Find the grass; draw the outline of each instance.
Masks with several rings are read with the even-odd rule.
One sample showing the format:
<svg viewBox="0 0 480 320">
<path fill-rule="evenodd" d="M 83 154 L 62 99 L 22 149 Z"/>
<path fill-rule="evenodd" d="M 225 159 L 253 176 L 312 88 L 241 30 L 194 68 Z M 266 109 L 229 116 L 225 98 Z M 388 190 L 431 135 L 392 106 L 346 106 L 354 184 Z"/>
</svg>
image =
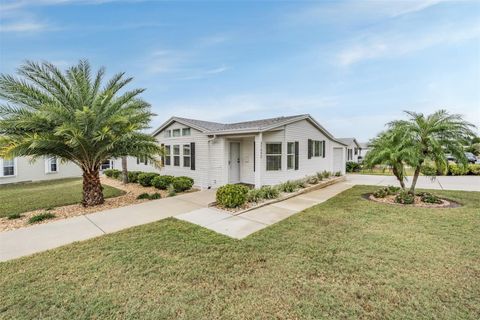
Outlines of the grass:
<svg viewBox="0 0 480 320">
<path fill-rule="evenodd" d="M 195 225 L 172 218 L 46 252 L 0 264 L 0 319 L 28 319 L 35 317 L 46 319 L 258 319 L 328 319 L 332 318 L 353 319 L 477 319 L 480 312 L 480 193 L 435 191 L 439 195 L 461 202 L 465 206 L 452 209 L 433 209 L 402 207 L 376 203 L 360 198 L 363 193 L 375 191 L 376 187 L 357 186 L 322 204 L 315 206 L 241 240 L 234 240 Z"/>
<path fill-rule="evenodd" d="M 349 172 L 349 174 L 356 174 L 375 175 L 382 175 L 393 176 L 393 173 L 391 169 L 375 168 L 371 169 L 361 169 L 360 171 L 356 172 Z M 405 169 L 406 173 L 406 176 L 413 176 L 415 170 L 412 168 L 407 168 Z"/>
<path fill-rule="evenodd" d="M 28 223 L 32 224 L 43 221 L 49 219 L 55 218 L 55 214 L 49 212 L 45 212 L 33 216 L 28 219 Z"/>
<path fill-rule="evenodd" d="M 65 179 L 28 183 L 0 186 L 0 218 L 19 213 L 40 209 L 50 208 L 77 203 L 81 202 L 82 196 L 82 180 L 78 178 Z M 105 197 L 114 197 L 123 194 L 123 191 L 117 189 L 109 186 L 104 186 L 104 193 Z"/>
</svg>

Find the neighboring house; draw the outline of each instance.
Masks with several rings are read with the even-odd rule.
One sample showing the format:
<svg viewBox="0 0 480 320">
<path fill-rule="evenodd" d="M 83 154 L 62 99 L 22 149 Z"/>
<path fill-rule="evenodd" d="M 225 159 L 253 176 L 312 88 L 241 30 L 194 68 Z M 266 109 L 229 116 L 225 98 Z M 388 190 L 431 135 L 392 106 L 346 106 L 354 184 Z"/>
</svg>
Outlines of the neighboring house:
<svg viewBox="0 0 480 320">
<path fill-rule="evenodd" d="M 355 162 L 359 162 L 359 156 L 361 156 L 361 147 L 360 145 L 355 138 L 338 138 L 338 140 L 347 145 L 347 149 L 346 153 L 347 157 L 347 162 L 351 161 Z M 362 159 L 361 157 L 360 160 Z"/>
<path fill-rule="evenodd" d="M 360 148 L 359 161 L 361 160 L 361 161 L 365 160 L 365 158 L 370 149 L 368 142 L 363 142 L 365 143 L 358 143 L 360 144 Z"/>
<path fill-rule="evenodd" d="M 293 179 L 298 179 L 325 170 L 332 172 L 345 172 L 345 144 L 338 140 L 309 115 L 291 116 L 227 124 L 175 117 L 171 118 L 159 127 L 153 134 L 166 151 L 162 174 L 178 176 L 188 176 L 194 179 L 195 185 L 204 188 L 217 187 L 230 183 L 243 183 L 258 186 L 273 185 Z"/>
<path fill-rule="evenodd" d="M 58 179 L 72 177 L 80 177 L 82 173 L 80 168 L 71 162 L 63 163 L 54 157 L 37 159 L 38 160 L 32 162 L 29 157 L 18 157 L 20 158 L 8 159 L 4 159 L 0 158 L 0 184 L 5 184 L 23 182 Z"/>
</svg>

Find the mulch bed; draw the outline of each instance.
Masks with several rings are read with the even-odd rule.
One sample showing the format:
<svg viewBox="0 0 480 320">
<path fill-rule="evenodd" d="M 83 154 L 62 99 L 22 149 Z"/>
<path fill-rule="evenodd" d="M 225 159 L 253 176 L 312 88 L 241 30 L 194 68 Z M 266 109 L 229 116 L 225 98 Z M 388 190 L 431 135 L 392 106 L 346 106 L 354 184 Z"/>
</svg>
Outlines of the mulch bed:
<svg viewBox="0 0 480 320">
<path fill-rule="evenodd" d="M 362 194 L 362 196 L 364 199 L 376 202 L 393 205 L 403 206 L 410 207 L 433 208 L 456 208 L 462 206 L 461 204 L 452 200 L 445 199 L 441 198 L 442 203 L 437 204 L 435 203 L 426 203 L 422 201 L 420 196 L 415 196 L 414 204 L 402 204 L 395 202 L 396 195 L 389 195 L 383 198 L 375 198 L 372 193 Z"/>
</svg>

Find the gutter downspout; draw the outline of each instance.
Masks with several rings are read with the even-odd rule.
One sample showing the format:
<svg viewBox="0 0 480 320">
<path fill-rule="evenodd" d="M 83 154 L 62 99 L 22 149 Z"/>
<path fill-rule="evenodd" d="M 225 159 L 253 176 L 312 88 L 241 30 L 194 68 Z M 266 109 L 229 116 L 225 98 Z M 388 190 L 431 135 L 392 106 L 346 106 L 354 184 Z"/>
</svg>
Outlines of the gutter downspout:
<svg viewBox="0 0 480 320">
<path fill-rule="evenodd" d="M 214 134 L 213 137 L 208 139 L 208 150 L 207 154 L 208 158 L 207 175 L 208 187 L 206 188 L 211 189 L 211 175 L 210 170 L 211 172 L 210 165 L 211 161 L 210 160 L 210 146 L 211 142 L 213 142 L 216 138 L 216 134 Z"/>
</svg>

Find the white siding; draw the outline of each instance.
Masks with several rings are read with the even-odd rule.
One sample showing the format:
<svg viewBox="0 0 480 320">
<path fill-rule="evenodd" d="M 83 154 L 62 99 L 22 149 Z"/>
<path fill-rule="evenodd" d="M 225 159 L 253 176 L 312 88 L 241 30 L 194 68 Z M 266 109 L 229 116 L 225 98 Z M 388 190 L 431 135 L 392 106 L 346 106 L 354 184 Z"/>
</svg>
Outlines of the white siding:
<svg viewBox="0 0 480 320">
<path fill-rule="evenodd" d="M 0 184 L 4 184 L 35 181 L 59 179 L 73 177 L 81 177 L 82 173 L 80 168 L 76 165 L 70 162 L 65 163 L 58 160 L 57 163 L 57 172 L 47 172 L 45 159 L 42 157 L 31 163 L 31 158 L 27 157 L 20 157 L 15 159 L 15 176 L 3 176 L 3 162 L 0 157 L 0 170 L 2 171 L 0 174 Z"/>
</svg>

